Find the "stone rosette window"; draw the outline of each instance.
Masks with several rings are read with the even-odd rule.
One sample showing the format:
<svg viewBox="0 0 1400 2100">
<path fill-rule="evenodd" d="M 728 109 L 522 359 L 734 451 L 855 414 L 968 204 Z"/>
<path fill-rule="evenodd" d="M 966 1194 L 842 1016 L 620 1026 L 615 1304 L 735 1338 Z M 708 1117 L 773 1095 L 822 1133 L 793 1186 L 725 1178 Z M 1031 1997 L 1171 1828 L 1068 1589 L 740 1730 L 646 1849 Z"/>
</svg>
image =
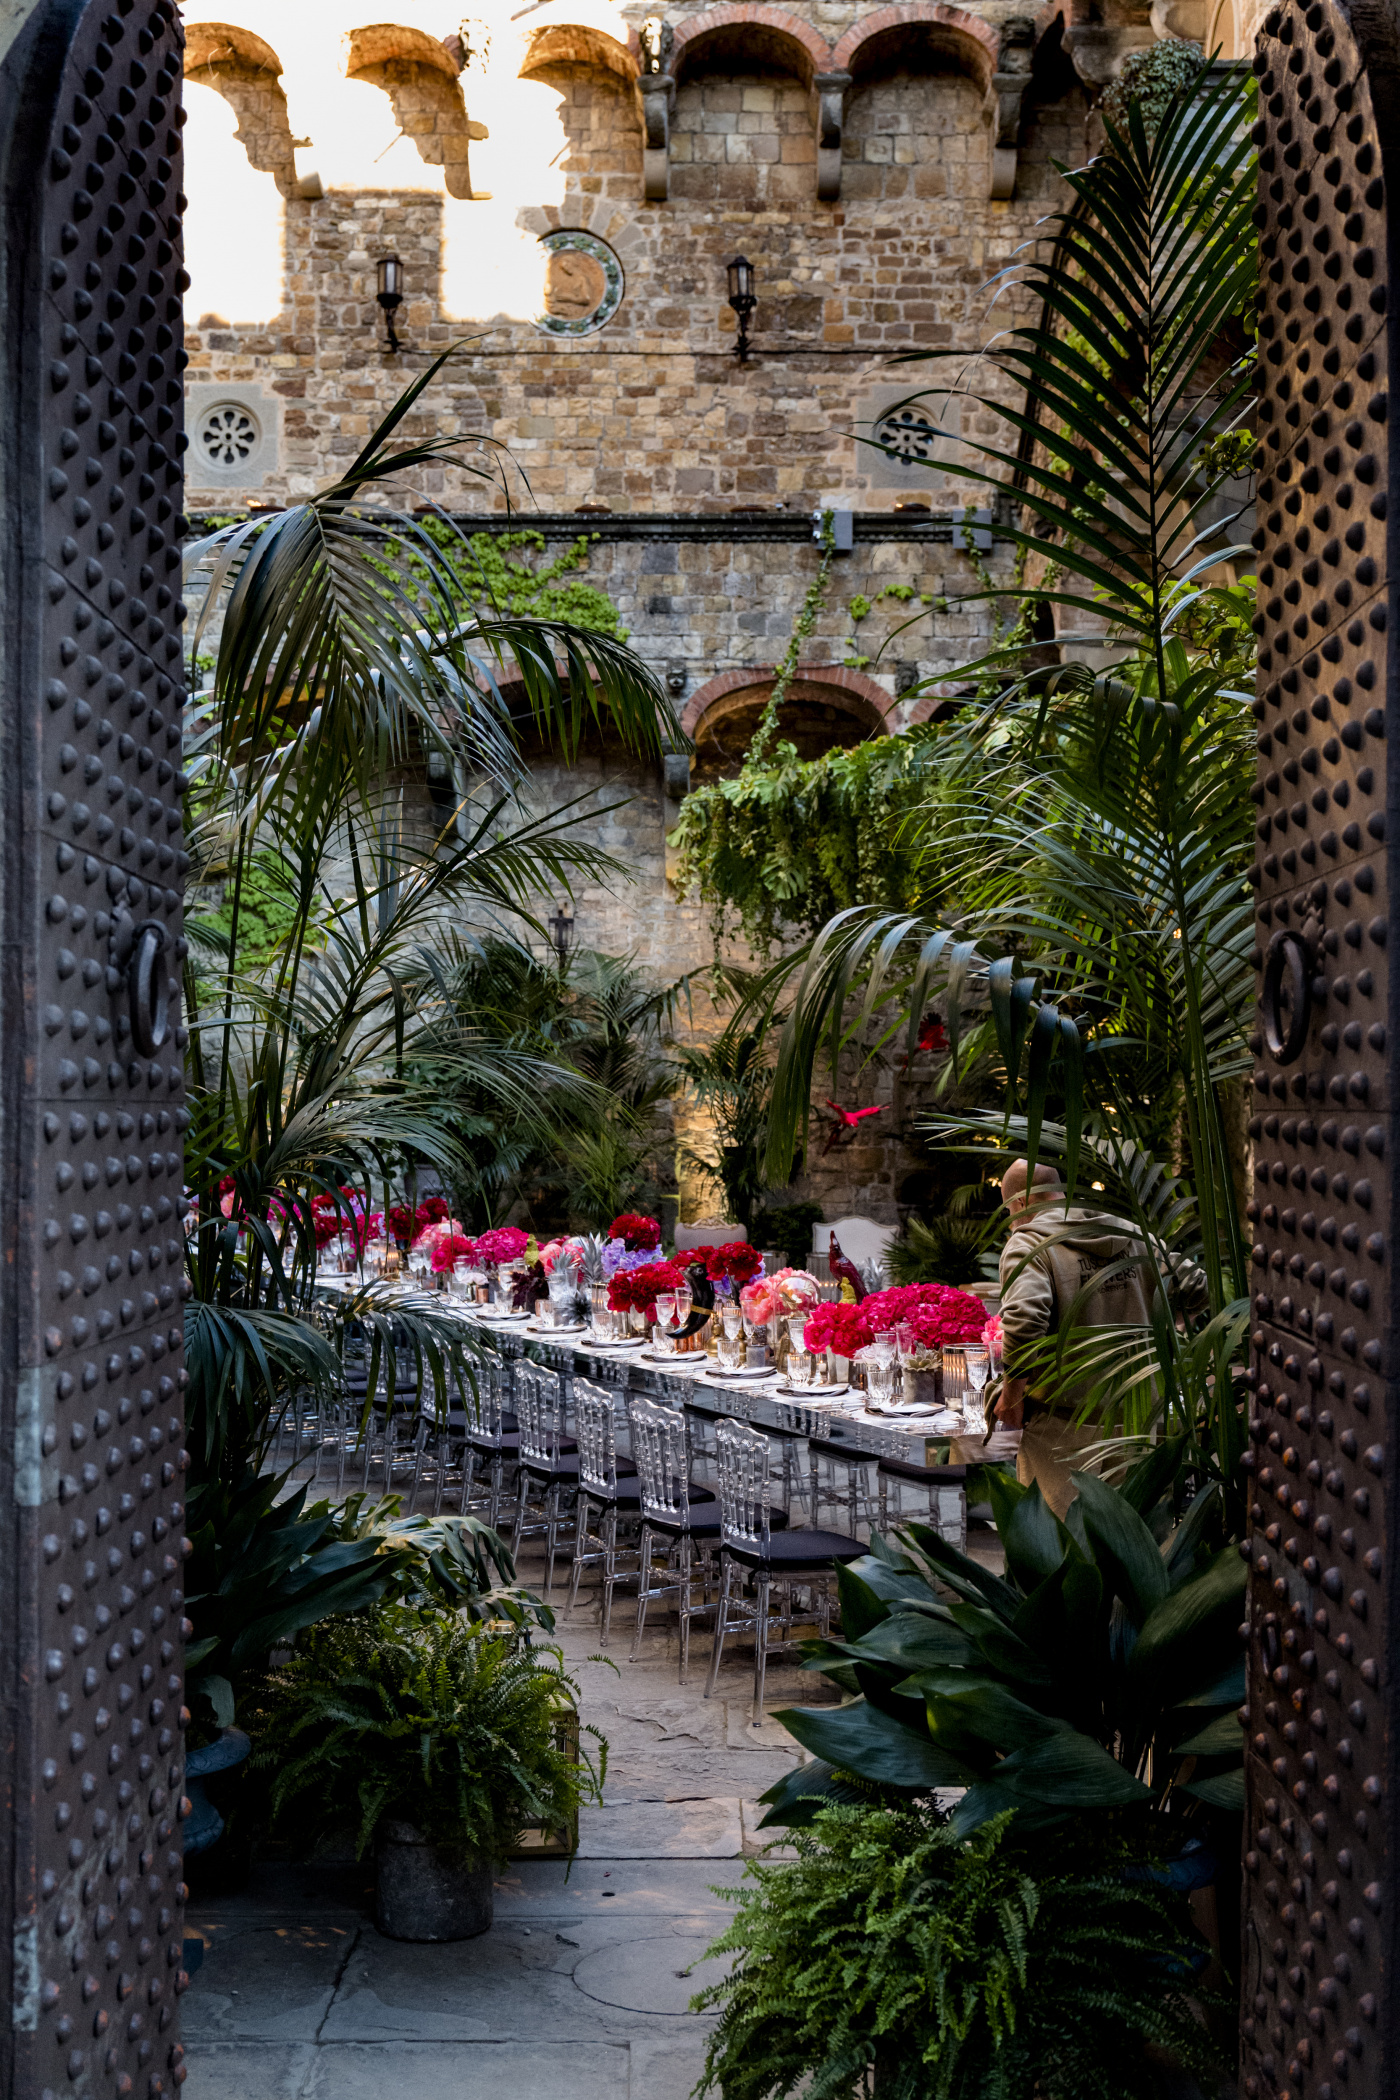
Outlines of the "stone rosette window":
<svg viewBox="0 0 1400 2100">
<path fill-rule="evenodd" d="M 541 244 L 547 253 L 543 312 L 536 318 L 540 331 L 557 336 L 575 337 L 594 333 L 606 326 L 620 308 L 626 286 L 619 256 L 602 240 L 582 230 L 559 229 L 542 236 Z"/>
<path fill-rule="evenodd" d="M 242 467 L 262 445 L 262 430 L 252 411 L 237 401 L 223 401 L 210 406 L 199 416 L 194 433 L 194 444 L 201 463 L 224 470 Z"/>
</svg>

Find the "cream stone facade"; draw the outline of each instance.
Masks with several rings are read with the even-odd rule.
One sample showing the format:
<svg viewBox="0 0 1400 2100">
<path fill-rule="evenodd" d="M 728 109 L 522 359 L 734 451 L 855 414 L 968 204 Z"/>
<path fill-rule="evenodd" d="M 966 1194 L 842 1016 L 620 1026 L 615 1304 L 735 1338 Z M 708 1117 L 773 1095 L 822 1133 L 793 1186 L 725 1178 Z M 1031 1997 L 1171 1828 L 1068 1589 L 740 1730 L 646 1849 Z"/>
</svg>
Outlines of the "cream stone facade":
<svg viewBox="0 0 1400 2100">
<path fill-rule="evenodd" d="M 410 376 L 456 345 L 409 428 L 458 437 L 465 466 L 424 468 L 405 492 L 492 531 L 535 525 L 555 552 L 583 530 L 593 535 L 587 579 L 612 596 L 636 646 L 665 679 L 696 742 L 697 775 L 737 765 L 819 558 L 809 519 L 823 505 L 854 515 L 786 720 L 805 753 L 898 729 L 938 704 L 908 691 L 978 653 L 989 612 L 955 602 L 986 574 L 1010 580 L 1010 549 L 988 507 L 970 557 L 964 512 L 983 492 L 948 471 L 991 415 L 961 402 L 899 408 L 918 389 L 947 388 L 994 334 L 1028 315 L 1013 266 L 1065 193 L 1058 172 L 1094 148 L 1097 100 L 1128 54 L 1167 34 L 1210 34 L 1240 48 L 1255 0 L 1228 0 L 1208 24 L 1202 0 L 1054 0 L 1034 16 L 1012 0 L 807 0 L 788 6 L 543 0 L 462 20 L 435 0 L 393 0 L 395 22 L 365 22 L 363 0 L 229 0 L 229 21 L 187 10 L 189 508 L 196 515 L 295 502 L 343 470 Z M 545 804 L 587 788 L 595 805 L 630 796 L 626 814 L 581 818 L 636 874 L 628 889 L 578 899 L 578 939 L 638 957 L 661 977 L 701 968 L 712 952 L 706 916 L 670 886 L 665 835 L 688 783 L 683 759 L 645 778 L 619 752 L 597 749 L 568 780 L 542 765 L 535 786 Z M 891 1221 L 917 1153 L 901 1137 L 907 1080 L 887 1072 L 881 1134 L 813 1183 Z M 739 360 L 725 265 L 742 251 L 756 272 L 750 357 Z M 853 669 L 851 600 L 910 585 L 926 616 L 878 654 L 905 607 L 883 599 L 860 625 Z M 392 350 L 376 295 L 380 262 L 395 257 L 404 276 Z M 968 354 L 900 369 L 890 359 L 917 349 Z"/>
</svg>

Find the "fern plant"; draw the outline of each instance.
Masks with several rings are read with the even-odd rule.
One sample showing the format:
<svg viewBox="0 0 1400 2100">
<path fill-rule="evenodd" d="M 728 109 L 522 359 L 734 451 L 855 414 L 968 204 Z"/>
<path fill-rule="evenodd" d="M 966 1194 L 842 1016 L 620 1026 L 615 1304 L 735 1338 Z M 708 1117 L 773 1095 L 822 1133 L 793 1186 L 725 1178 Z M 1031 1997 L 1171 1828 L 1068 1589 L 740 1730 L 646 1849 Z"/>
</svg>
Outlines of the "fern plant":
<svg viewBox="0 0 1400 2100">
<path fill-rule="evenodd" d="M 857 1804 L 823 1808 L 811 1829 L 795 1833 L 796 1861 L 749 1866 L 749 1885 L 731 1893 L 739 1912 L 709 1953 L 737 1957 L 728 1976 L 692 2001 L 697 2010 L 719 2010 L 698 2094 L 721 2093 L 724 2100 L 764 2100 L 801 2089 L 807 2100 L 1046 2100 L 1138 2100 L 1163 2089 L 1163 2073 L 1148 2055 L 1169 2054 L 1181 2069 L 1208 2076 L 1214 2055 L 1183 1990 L 1202 1951 L 1181 1902 L 1152 1881 L 1131 1878 L 1100 1835 L 1086 1846 L 1084 1834 L 1030 1851 L 1016 1842 L 1012 1816 L 1002 1815 L 964 1843 L 928 1807 L 893 1810 Z"/>
<path fill-rule="evenodd" d="M 326 1620 L 302 1637 L 290 1661 L 271 1676 L 252 1726 L 257 1746 L 253 1768 L 270 1772 L 271 1825 L 306 1850 L 331 1832 L 355 1828 L 357 1856 L 362 1856 L 387 1820 L 414 1823 L 448 1858 L 504 1859 L 528 1825 L 571 1829 L 582 1801 L 600 1800 L 607 1755 L 570 1757 L 559 1743 L 559 1721 L 577 1690 L 557 1650 L 541 1651 L 443 1610 L 387 1604 L 354 1617 Z"/>
</svg>

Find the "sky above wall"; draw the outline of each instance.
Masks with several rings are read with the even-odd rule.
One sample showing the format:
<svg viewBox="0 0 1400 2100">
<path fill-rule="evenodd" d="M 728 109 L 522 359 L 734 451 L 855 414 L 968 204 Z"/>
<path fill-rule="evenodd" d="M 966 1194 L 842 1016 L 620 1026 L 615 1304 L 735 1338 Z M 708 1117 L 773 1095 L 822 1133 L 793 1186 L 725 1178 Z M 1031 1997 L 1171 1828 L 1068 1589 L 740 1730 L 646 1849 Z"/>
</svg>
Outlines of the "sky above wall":
<svg viewBox="0 0 1400 2100">
<path fill-rule="evenodd" d="M 310 139 L 298 167 L 316 169 L 331 200 L 353 207 L 354 193 L 389 190 L 441 196 L 445 215 L 441 309 L 454 320 L 531 319 L 542 309 L 544 258 L 535 233 L 517 224 L 522 210 L 563 203 L 567 146 L 559 88 L 518 75 L 531 32 L 556 22 L 587 23 L 626 43 L 628 24 L 611 0 L 552 0 L 545 6 L 477 4 L 472 20 L 490 32 L 488 64 L 475 60 L 462 80 L 469 116 L 487 125 L 492 136 L 471 146 L 472 187 L 487 199 L 448 197 L 443 168 L 425 164 L 412 140 L 402 136 L 389 96 L 378 86 L 346 77 L 344 43 L 348 32 L 384 18 L 438 38 L 454 33 L 458 18 L 450 0 L 393 0 L 381 12 L 365 0 L 232 0 L 222 8 L 186 7 L 186 24 L 215 20 L 252 31 L 278 53 L 293 139 Z M 190 326 L 210 312 L 235 325 L 272 321 L 281 304 L 283 204 L 272 175 L 252 168 L 234 135 L 237 119 L 221 93 L 198 82 L 187 82 L 186 265 L 192 281 L 185 305 Z"/>
</svg>

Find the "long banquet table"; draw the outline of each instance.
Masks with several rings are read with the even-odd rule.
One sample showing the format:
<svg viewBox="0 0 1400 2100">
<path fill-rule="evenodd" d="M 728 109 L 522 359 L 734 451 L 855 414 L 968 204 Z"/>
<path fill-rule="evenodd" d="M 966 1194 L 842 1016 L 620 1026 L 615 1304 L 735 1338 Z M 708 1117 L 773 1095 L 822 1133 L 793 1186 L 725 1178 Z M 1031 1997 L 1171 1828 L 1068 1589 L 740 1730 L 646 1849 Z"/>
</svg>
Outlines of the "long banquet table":
<svg viewBox="0 0 1400 2100">
<path fill-rule="evenodd" d="M 999 1429 L 985 1445 L 980 1433 L 954 1440 L 931 1433 L 931 1414 L 877 1417 L 866 1410 L 862 1395 L 854 1389 L 831 1399 L 802 1399 L 778 1390 L 773 1374 L 736 1380 L 716 1378 L 713 1360 L 700 1353 L 680 1353 L 658 1361 L 638 1347 L 601 1346 L 584 1330 L 547 1329 L 519 1319 L 501 1320 L 472 1308 L 470 1321 L 504 1358 L 526 1357 L 569 1378 L 582 1376 L 616 1393 L 620 1427 L 627 1393 L 636 1392 L 684 1410 L 695 1428 L 722 1419 L 743 1420 L 790 1446 L 816 1439 L 824 1455 L 848 1458 L 852 1466 L 887 1460 L 928 1473 L 928 1486 L 956 1488 L 963 1532 L 966 1521 L 962 1490 L 968 1465 L 1004 1464 L 1013 1457 L 1019 1438 Z"/>
</svg>

